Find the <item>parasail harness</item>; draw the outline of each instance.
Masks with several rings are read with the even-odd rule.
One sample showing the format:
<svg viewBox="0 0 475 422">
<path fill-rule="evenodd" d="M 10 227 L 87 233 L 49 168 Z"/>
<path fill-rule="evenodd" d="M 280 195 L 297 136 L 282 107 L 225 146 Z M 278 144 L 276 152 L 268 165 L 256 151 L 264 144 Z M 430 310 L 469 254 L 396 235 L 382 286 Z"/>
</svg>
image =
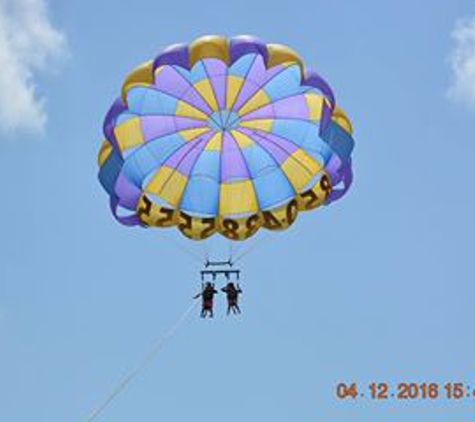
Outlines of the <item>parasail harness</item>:
<svg viewBox="0 0 475 422">
<path fill-rule="evenodd" d="M 240 269 L 233 269 L 234 264 L 231 260 L 225 261 L 212 261 L 206 260 L 204 265 L 205 269 L 200 272 L 202 281 L 205 282 L 211 277 L 214 282 L 218 276 L 224 276 L 228 281 L 233 278 L 238 282 L 240 278 Z"/>
</svg>

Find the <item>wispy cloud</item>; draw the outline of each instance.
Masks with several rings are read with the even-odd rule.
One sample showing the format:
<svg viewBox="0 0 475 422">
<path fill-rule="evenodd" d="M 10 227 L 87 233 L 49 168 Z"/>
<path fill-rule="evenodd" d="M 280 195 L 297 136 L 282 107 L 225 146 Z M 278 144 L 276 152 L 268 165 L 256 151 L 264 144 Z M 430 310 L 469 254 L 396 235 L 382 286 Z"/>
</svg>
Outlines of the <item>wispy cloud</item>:
<svg viewBox="0 0 475 422">
<path fill-rule="evenodd" d="M 475 15 L 472 18 L 459 20 L 452 32 L 452 37 L 455 45 L 451 55 L 450 60 L 452 71 L 452 78 L 451 85 L 448 92 L 450 98 L 459 102 L 466 104 L 475 110 Z"/>
<path fill-rule="evenodd" d="M 44 132 L 47 115 L 45 108 L 45 98 L 38 94 L 35 79 L 38 72 L 48 73 L 54 65 L 67 56 L 67 50 L 65 37 L 63 33 L 53 27 L 49 19 L 45 0 L 0 0 L 0 132 L 9 132 L 26 131 L 36 133 Z"/>
</svg>

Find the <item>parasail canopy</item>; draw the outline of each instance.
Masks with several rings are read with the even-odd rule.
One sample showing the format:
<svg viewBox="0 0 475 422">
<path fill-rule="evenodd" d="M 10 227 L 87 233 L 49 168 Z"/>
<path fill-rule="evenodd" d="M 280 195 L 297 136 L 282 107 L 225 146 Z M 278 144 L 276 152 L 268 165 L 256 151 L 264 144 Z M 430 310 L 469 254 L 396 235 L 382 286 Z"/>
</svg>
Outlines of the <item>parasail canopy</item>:
<svg viewBox="0 0 475 422">
<path fill-rule="evenodd" d="M 129 74 L 123 85 L 121 95 L 114 103 L 105 118 L 104 127 L 105 140 L 99 153 L 99 180 L 109 195 L 112 213 L 122 224 L 161 227 L 175 226 L 190 239 L 201 240 L 218 233 L 232 240 L 244 240 L 256 233 L 261 227 L 271 230 L 284 230 L 294 223 L 300 211 L 311 210 L 339 199 L 347 192 L 352 180 L 351 155 L 354 145 L 350 120 L 336 104 L 332 89 L 319 75 L 306 69 L 298 55 L 288 47 L 275 44 L 265 44 L 253 37 L 244 36 L 228 39 L 218 36 L 205 36 L 187 45 L 172 46 L 152 60 L 139 66 Z"/>
</svg>

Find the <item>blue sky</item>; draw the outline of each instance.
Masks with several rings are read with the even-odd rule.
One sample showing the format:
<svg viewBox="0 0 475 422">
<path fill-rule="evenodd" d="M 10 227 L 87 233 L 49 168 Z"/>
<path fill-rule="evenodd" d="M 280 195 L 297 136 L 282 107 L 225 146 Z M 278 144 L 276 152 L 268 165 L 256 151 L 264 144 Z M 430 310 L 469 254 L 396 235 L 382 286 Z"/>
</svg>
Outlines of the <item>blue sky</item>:
<svg viewBox="0 0 475 422">
<path fill-rule="evenodd" d="M 474 144 L 473 83 L 470 20 L 475 13 L 474 1 L 317 1 L 163 2 L 140 0 L 127 4 L 114 1 L 50 1 L 43 11 L 41 0 L 21 0 L 35 15 L 9 9 L 10 0 L 0 0 L 0 60 L 3 69 L 13 70 L 10 79 L 0 79 L 0 86 L 18 88 L 19 95 L 0 93 L 0 178 L 3 182 L 0 222 L 0 420 L 9 422 L 82 420 L 90 410 L 141 357 L 152 341 L 166 331 L 186 308 L 197 289 L 200 265 L 176 247 L 176 233 L 123 228 L 110 217 L 106 196 L 97 182 L 96 156 L 100 144 L 102 120 L 125 75 L 137 64 L 147 60 L 171 43 L 190 41 L 201 34 L 254 34 L 268 42 L 287 43 L 329 81 L 355 126 L 355 184 L 347 196 L 332 206 L 303 216 L 289 231 L 271 236 L 243 260 L 243 315 L 238 319 L 223 318 L 223 304 L 218 305 L 219 318 L 209 323 L 193 317 L 166 346 L 154 362 L 98 420 L 107 421 L 207 420 L 212 421 L 272 420 L 278 422 L 298 421 L 473 421 L 475 399 L 452 402 L 446 400 L 405 402 L 339 401 L 334 392 L 337 383 L 356 381 L 362 386 L 371 381 L 464 382 L 475 386 L 473 314 L 475 290 L 473 264 L 475 193 L 471 188 Z M 18 37 L 14 18 L 25 25 L 30 38 Z M 210 247 L 225 254 L 226 246 L 217 240 Z"/>
</svg>

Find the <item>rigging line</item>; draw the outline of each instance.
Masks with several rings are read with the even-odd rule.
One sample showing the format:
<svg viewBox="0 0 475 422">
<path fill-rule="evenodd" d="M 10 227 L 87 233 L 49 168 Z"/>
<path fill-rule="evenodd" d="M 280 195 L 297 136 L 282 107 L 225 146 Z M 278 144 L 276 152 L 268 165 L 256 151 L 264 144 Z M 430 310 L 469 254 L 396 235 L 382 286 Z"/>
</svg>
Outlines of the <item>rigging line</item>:
<svg viewBox="0 0 475 422">
<path fill-rule="evenodd" d="M 233 263 L 233 241 L 229 239 L 228 241 L 229 243 L 229 252 L 228 256 L 229 262 Z"/>
<path fill-rule="evenodd" d="M 204 252 L 204 261 L 207 262 L 209 261 L 209 251 L 208 246 L 207 239 L 205 239 L 202 241 Z"/>
<path fill-rule="evenodd" d="M 132 369 L 119 383 L 115 388 L 89 415 L 83 422 L 93 422 L 106 408 L 127 386 L 131 381 L 145 369 L 155 356 L 166 343 L 167 341 L 171 339 L 178 329 L 186 320 L 196 306 L 198 302 L 194 301 L 190 307 L 184 312 L 173 326 L 169 330 L 166 334 L 155 341 L 150 348 L 148 352 L 144 357 L 141 362 Z"/>
<path fill-rule="evenodd" d="M 243 258 L 251 252 L 258 246 L 266 242 L 266 241 L 270 240 L 271 236 L 270 233 L 266 233 L 265 235 L 251 245 L 240 254 L 238 255 L 236 259 L 233 263 L 235 264 L 242 260 Z"/>
<path fill-rule="evenodd" d="M 244 242 L 232 242 L 232 246 L 231 244 L 232 250 L 232 263 L 234 264 L 235 262 L 234 257 L 239 255 L 242 250 L 245 249 L 246 245 L 249 245 L 250 247 L 250 243 L 253 241 L 250 241 L 246 243 Z"/>
<path fill-rule="evenodd" d="M 193 252 L 189 249 L 187 248 L 177 240 L 170 236 L 168 236 L 168 238 L 175 246 L 177 248 L 184 252 L 192 258 L 201 264 L 203 264 L 204 261 L 202 257 L 197 254 Z"/>
</svg>

